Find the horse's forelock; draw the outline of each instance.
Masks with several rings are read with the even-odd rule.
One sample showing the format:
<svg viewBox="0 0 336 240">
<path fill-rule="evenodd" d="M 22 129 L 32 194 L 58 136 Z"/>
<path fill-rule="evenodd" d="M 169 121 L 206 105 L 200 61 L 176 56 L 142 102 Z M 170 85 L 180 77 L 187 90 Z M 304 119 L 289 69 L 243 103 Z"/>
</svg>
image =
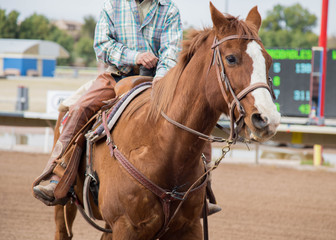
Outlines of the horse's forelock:
<svg viewBox="0 0 336 240">
<path fill-rule="evenodd" d="M 239 17 L 235 17 L 230 15 L 227 15 L 226 18 L 228 21 L 228 25 L 225 27 L 226 31 L 221 34 L 226 35 L 227 35 L 228 32 L 232 32 L 231 33 L 239 36 L 239 37 L 243 36 L 247 36 L 251 38 L 258 38 L 258 31 L 256 28 L 256 26 L 249 22 L 239 19 Z"/>
</svg>

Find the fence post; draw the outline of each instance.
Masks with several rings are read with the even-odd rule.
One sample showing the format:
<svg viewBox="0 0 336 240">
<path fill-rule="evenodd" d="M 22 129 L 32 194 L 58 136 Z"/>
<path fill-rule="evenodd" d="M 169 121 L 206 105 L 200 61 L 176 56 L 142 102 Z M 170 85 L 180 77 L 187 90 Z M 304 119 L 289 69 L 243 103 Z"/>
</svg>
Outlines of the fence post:
<svg viewBox="0 0 336 240">
<path fill-rule="evenodd" d="M 15 109 L 17 111 L 23 111 L 28 110 L 29 103 L 28 100 L 28 88 L 23 86 L 18 86 L 17 97 Z"/>
<path fill-rule="evenodd" d="M 314 166 L 321 166 L 323 162 L 322 153 L 322 149 L 323 149 L 321 145 L 315 144 L 314 147 L 314 153 L 313 158 Z"/>
</svg>

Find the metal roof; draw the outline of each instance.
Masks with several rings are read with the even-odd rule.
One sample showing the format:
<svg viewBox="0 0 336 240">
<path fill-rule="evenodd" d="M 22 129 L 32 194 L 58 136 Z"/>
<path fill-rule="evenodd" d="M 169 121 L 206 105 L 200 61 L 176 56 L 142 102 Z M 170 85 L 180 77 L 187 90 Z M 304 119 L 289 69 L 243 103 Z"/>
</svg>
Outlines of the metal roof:
<svg viewBox="0 0 336 240">
<path fill-rule="evenodd" d="M 8 55 L 12 54 L 33 55 L 37 55 L 49 57 L 60 58 L 67 58 L 70 56 L 68 51 L 58 44 L 54 42 L 43 40 L 18 39 L 0 39 L 0 54 L 8 54 Z"/>
</svg>

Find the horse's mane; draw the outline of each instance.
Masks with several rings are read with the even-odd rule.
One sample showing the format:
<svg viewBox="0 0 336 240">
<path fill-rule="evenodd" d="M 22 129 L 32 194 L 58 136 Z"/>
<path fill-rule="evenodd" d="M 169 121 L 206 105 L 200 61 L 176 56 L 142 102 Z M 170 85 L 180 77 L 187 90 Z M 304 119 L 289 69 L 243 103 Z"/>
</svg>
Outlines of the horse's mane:
<svg viewBox="0 0 336 240">
<path fill-rule="evenodd" d="M 187 38 L 182 42 L 182 50 L 180 53 L 177 64 L 167 73 L 165 77 L 156 83 L 154 87 L 150 96 L 149 95 L 133 107 L 133 109 L 128 113 L 132 116 L 132 113 L 138 109 L 143 105 L 151 99 L 152 103 L 148 113 L 148 118 L 154 118 L 155 122 L 159 118 L 161 111 L 166 112 L 169 106 L 173 99 L 176 90 L 177 84 L 184 70 L 188 64 L 198 48 L 207 40 L 209 36 L 216 32 L 211 28 L 205 28 L 202 30 L 194 30 L 189 31 Z M 227 15 L 226 18 L 230 23 L 224 27 L 231 34 L 235 34 L 239 36 L 247 35 L 248 37 L 258 38 L 258 34 L 255 26 L 247 22 L 241 20 L 237 17 L 234 17 L 230 15 Z M 223 34 L 227 34 L 224 31 Z"/>
<path fill-rule="evenodd" d="M 205 29 L 201 31 L 191 30 L 188 34 L 187 39 L 182 42 L 182 50 L 180 53 L 177 64 L 167 73 L 165 77 L 156 83 L 152 93 L 152 103 L 153 103 L 149 112 L 148 117 L 153 117 L 156 121 L 160 115 L 161 111 L 167 112 L 166 111 L 173 99 L 178 82 L 184 70 L 188 64 L 195 53 L 197 49 L 208 37 L 210 35 L 211 29 Z"/>
</svg>

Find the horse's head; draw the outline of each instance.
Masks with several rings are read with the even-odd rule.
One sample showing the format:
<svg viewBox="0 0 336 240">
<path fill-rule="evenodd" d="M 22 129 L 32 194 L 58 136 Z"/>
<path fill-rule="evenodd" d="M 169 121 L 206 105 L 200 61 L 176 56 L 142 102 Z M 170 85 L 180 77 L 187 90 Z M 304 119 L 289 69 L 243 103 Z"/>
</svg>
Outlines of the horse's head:
<svg viewBox="0 0 336 240">
<path fill-rule="evenodd" d="M 280 115 L 275 105 L 272 100 L 272 86 L 268 73 L 272 63 L 272 59 L 265 49 L 258 36 L 258 31 L 261 24 L 261 18 L 256 6 L 251 9 L 245 21 L 240 20 L 231 16 L 225 16 L 220 12 L 210 3 L 210 7 L 213 24 L 213 31 L 215 35 L 215 39 L 212 46 L 214 52 L 212 63 L 210 67 L 212 79 L 208 81 L 206 89 L 208 97 L 218 110 L 227 114 L 237 123 L 237 128 L 246 138 L 261 141 L 267 140 L 274 135 L 280 122 Z M 229 107 L 227 109 L 223 103 L 223 99 Z"/>
</svg>

